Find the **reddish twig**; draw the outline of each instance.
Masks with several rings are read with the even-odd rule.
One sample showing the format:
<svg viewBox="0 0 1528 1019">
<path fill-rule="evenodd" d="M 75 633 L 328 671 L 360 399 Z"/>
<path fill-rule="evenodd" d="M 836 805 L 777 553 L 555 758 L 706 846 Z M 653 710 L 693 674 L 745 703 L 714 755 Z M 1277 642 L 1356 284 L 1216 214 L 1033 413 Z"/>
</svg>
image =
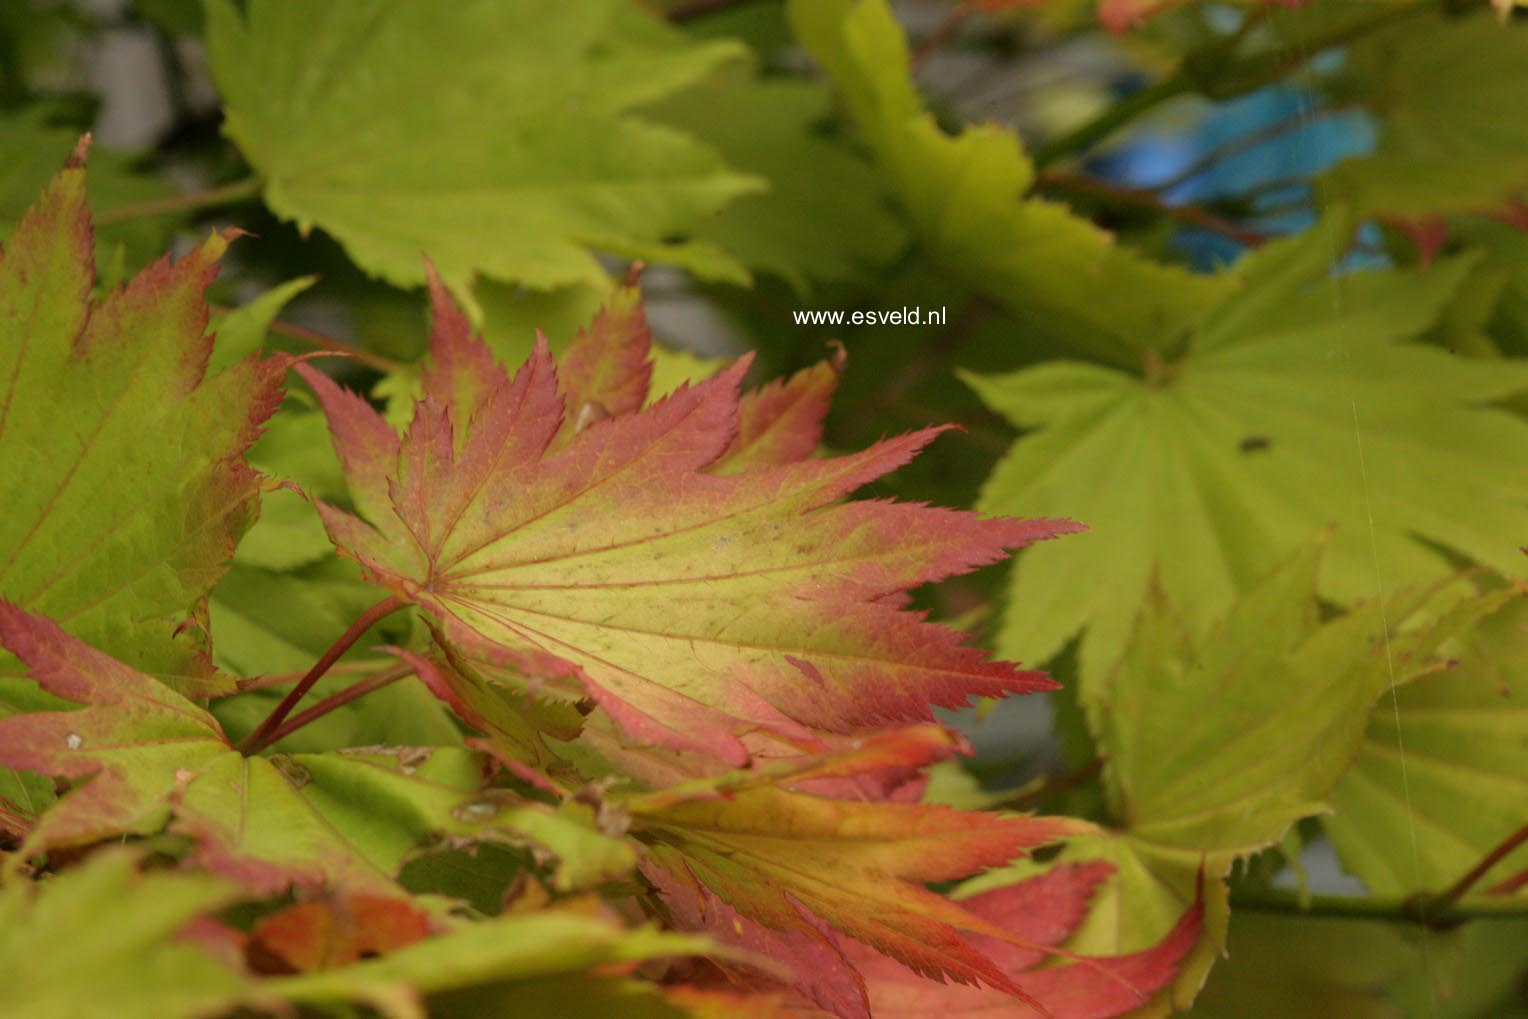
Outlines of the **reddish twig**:
<svg viewBox="0 0 1528 1019">
<path fill-rule="evenodd" d="M 376 623 L 404 606 L 404 599 L 394 595 L 383 599 L 364 612 L 318 660 L 270 714 L 239 745 L 238 749 L 248 756 L 269 745 L 271 734 L 279 728 L 296 705 L 341 656 L 347 651 Z"/>
<path fill-rule="evenodd" d="M 306 672 L 285 672 L 258 676 L 238 681 L 234 692 L 223 696 L 230 696 L 289 685 L 301 679 Z M 367 673 L 378 668 L 381 663 L 377 661 L 351 662 L 334 665 L 329 671 L 330 675 Z"/>
<path fill-rule="evenodd" d="M 391 684 L 412 674 L 414 669 L 405 663 L 400 663 L 338 691 L 302 712 L 292 716 L 269 733 L 260 746 L 252 748 L 249 752 L 255 752 L 279 741 L 348 703 Z"/>
</svg>

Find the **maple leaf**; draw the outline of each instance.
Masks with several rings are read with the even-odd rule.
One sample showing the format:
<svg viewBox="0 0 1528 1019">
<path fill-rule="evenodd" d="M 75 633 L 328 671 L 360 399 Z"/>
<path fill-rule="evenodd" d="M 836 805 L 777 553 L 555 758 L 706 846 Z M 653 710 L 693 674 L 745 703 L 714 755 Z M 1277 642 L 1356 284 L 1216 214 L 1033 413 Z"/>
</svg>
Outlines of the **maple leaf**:
<svg viewBox="0 0 1528 1019">
<path fill-rule="evenodd" d="M 83 146 L 18 225 L 0 262 L 0 464 L 0 595 L 63 622 L 69 631 L 198 697 L 232 688 L 194 641 L 176 638 L 178 625 L 220 577 L 237 539 L 253 523 L 258 507 L 258 478 L 242 457 L 279 401 L 286 359 L 246 359 L 209 378 L 205 371 L 212 348 L 203 293 L 212 280 L 228 237 L 216 234 L 177 263 L 162 259 L 96 302 L 90 298 L 93 274 Z M 13 661 L 3 661 L 0 673 L 14 673 Z"/>
<path fill-rule="evenodd" d="M 1068 862 L 1102 859 L 1114 864 L 1115 878 L 1099 895 L 1098 912 L 1118 920 L 1083 924 L 1072 947 L 1092 954 L 1131 952 L 1162 937 L 1199 885 L 1205 937 L 1182 962 L 1169 997 L 1184 1006 L 1192 999 L 1223 939 L 1227 919 L 1224 881 L 1235 861 L 1275 844 L 1300 820 L 1341 806 L 1335 791 L 1357 752 L 1376 700 L 1387 687 L 1445 668 L 1437 652 L 1502 603 L 1500 594 L 1442 604 L 1433 591 L 1411 592 L 1321 620 L 1315 595 L 1322 546 L 1311 544 L 1252 585 L 1221 619 L 1202 629 L 1189 625 L 1155 587 L 1145 600 L 1119 662 L 1081 693 L 1082 707 L 1104 763 L 1103 790 L 1115 829 L 1070 840 L 1057 859 Z M 1002 876 L 978 878 L 973 889 L 987 890 Z M 1021 861 L 1009 873 L 1028 876 L 1033 866 Z M 1373 729 L 1394 728 L 1386 711 Z M 1510 827 L 1509 818 L 1484 829 Z"/>
<path fill-rule="evenodd" d="M 871 164 L 843 138 L 821 131 L 821 124 L 831 112 L 833 96 L 823 82 L 730 67 L 695 86 L 643 109 L 646 115 L 685 130 L 718 149 L 731 166 L 769 181 L 767 193 L 741 196 L 696 226 L 695 236 L 710 241 L 753 268 L 775 274 L 787 282 L 798 295 L 810 292 L 810 281 L 860 280 L 869 269 L 887 264 L 906 241 L 905 231 L 887 204 L 884 184 Z"/>
<path fill-rule="evenodd" d="M 263 972 L 308 972 L 341 967 L 368 957 L 382 955 L 428 937 L 431 925 L 427 913 L 399 899 L 357 894 L 341 897 L 299 902 L 260 919 L 251 930 L 246 950 L 254 966 Z"/>
<path fill-rule="evenodd" d="M 1528 186 L 1528 129 L 1520 118 L 1491 116 L 1495 110 L 1508 108 L 1528 85 L 1528 31 L 1520 25 L 1501 25 L 1484 10 L 1471 17 L 1428 16 L 1423 23 L 1396 25 L 1375 33 L 1345 50 L 1343 71 L 1330 88 L 1336 102 L 1356 101 L 1369 108 L 1380 129 L 1373 152 L 1343 161 L 1326 174 L 1321 184 L 1328 199 L 1352 202 L 1359 216 L 1386 215 L 1419 218 L 1438 213 L 1458 213 L 1500 206 Z"/>
<path fill-rule="evenodd" d="M 326 504 L 319 507 L 334 542 L 379 584 L 426 609 L 447 653 L 585 691 L 633 737 L 741 763 L 749 757 L 744 735 L 820 750 L 822 733 L 846 733 L 932 719 L 931 706 L 1049 688 L 1047 678 L 995 660 L 895 602 L 908 588 L 998 560 L 1005 550 L 1079 528 L 1070 521 L 987 519 L 965 512 L 883 501 L 843 503 L 841 497 L 907 461 L 940 433 L 937 428 L 892 438 L 862 452 L 834 458 L 797 459 L 816 439 L 826 379 L 821 369 L 739 402 L 737 388 L 749 360 L 636 411 L 639 372 L 647 342 L 645 328 L 626 328 L 611 354 L 588 358 L 587 344 L 613 344 L 600 327 L 564 358 L 574 369 L 564 384 L 543 341 L 512 379 L 496 362 L 436 280 L 430 362 L 412 423 L 401 439 L 370 406 L 309 366 L 299 366 L 323 405 L 360 519 Z M 593 382 L 593 365 L 626 365 Z"/>
<path fill-rule="evenodd" d="M 1320 230 L 1264 246 L 1238 264 L 1248 287 L 1216 309 L 1191 335 L 1185 356 L 1140 375 L 1058 360 L 1009 374 L 968 379 L 985 402 L 1025 431 L 986 482 L 978 506 L 995 513 L 1018 507 L 1041 512 L 1064 507 L 1089 521 L 1090 533 L 1058 558 L 1042 546 L 1025 552 L 1010 575 L 1010 609 L 997 635 L 998 651 L 1020 648 L 1044 661 L 1082 630 L 1080 684 L 1086 690 L 1116 661 L 1144 597 L 1157 582 L 1192 630 L 1202 631 L 1224 613 L 1226 604 L 1329 526 L 1319 595 L 1342 606 L 1452 574 L 1457 564 L 1439 548 L 1508 572 L 1519 568 L 1518 536 L 1528 532 L 1518 480 L 1528 462 L 1528 425 L 1500 403 L 1528 389 L 1528 361 L 1465 359 L 1418 340 L 1443 313 L 1474 264 L 1469 257 L 1442 261 L 1426 271 L 1392 270 L 1329 275 L 1330 250 Z M 1079 572 L 1110 577 L 1109 584 L 1075 584 Z"/>
<path fill-rule="evenodd" d="M 126 833 L 145 834 L 160 829 L 168 818 L 168 795 L 201 768 L 233 751 L 212 716 L 168 687 L 66 634 L 56 623 L 28 613 L 13 604 L 0 601 L 0 643 L 30 667 L 30 675 L 43 690 L 67 702 L 90 705 L 83 710 L 29 712 L 0 719 L 0 764 L 83 782 L 44 814 L 33 836 L 48 845 L 65 846 L 83 844 Z"/>
<path fill-rule="evenodd" d="M 806 764 L 780 762 L 759 775 L 726 776 L 618 801 L 636 837 L 649 847 L 643 873 L 658 890 L 672 921 L 769 954 L 794 971 L 796 986 L 810 1000 L 849 1019 L 868 1015 L 865 982 L 837 939 L 839 931 L 931 978 L 985 983 L 1014 995 L 1025 996 L 994 961 L 966 939 L 970 932 L 986 933 L 1000 939 L 1014 936 L 924 887 L 1008 863 L 1028 849 L 1089 828 L 1069 820 L 958 811 L 932 805 L 830 799 L 791 789 L 941 758 L 951 745 L 929 729 L 889 734 L 856 749 Z"/>
<path fill-rule="evenodd" d="M 703 221 L 735 197 L 763 189 L 763 181 L 730 172 L 713 150 L 678 131 L 631 115 L 632 109 L 681 88 L 744 52 L 731 39 L 696 42 L 624 0 L 572 0 L 541 10 L 490 0 L 460 0 L 447 19 L 433 5 L 351 0 L 294 8 L 267 0 L 241 5 L 220 1 L 207 4 L 209 63 L 226 107 L 226 130 L 264 179 L 263 197 L 273 212 L 307 230 L 315 225 L 336 237 L 359 267 L 398 285 L 421 282 L 420 251 L 430 255 L 455 291 L 465 295 L 475 274 L 539 288 L 602 280 L 603 272 L 591 249 L 677 263 L 713 278 L 747 281 L 747 270 L 709 243 L 666 239 Z M 449 53 L 453 73 L 430 76 L 432 88 L 418 88 L 420 70 L 432 66 Z M 328 67 L 319 78 L 303 68 Z"/>
<path fill-rule="evenodd" d="M 207 875 L 172 872 L 139 873 L 135 853 L 118 849 L 95 854 L 85 863 L 43 883 L 9 880 L 0 889 L 0 978 L 8 990 L 0 1004 L 0 1018 L 15 1019 L 108 1015 L 122 1019 L 194 1019 L 224 1013 L 249 995 L 247 979 L 176 934 L 200 914 L 230 905 L 238 899 L 234 884 Z"/>
<path fill-rule="evenodd" d="M 785 985 L 820 1011 L 848 1019 L 930 1016 L 1039 1015 L 1038 1007 L 1054 1019 L 1103 1019 L 1133 1010 L 1172 979 L 1200 933 L 1201 911 L 1197 906 L 1186 911 L 1167 935 L 1149 949 L 1123 956 L 1080 957 L 1061 966 L 1035 969 L 1084 922 L 1095 890 L 1113 871 L 1107 862 L 1064 863 L 1042 874 L 962 899 L 958 904 L 973 917 L 1008 935 L 1008 939 L 970 933 L 969 940 L 1034 1003 L 1017 1002 L 1010 992 L 988 987 L 934 982 L 893 959 L 838 934 L 797 904 L 803 923 L 794 928 L 773 929 L 740 914 L 704 885 L 655 866 L 643 870 L 658 891 L 671 920 L 681 928 L 698 930 L 766 958 L 790 972 Z M 755 989 L 781 986 L 779 970 L 752 965 L 747 957 L 717 962 L 734 981 Z"/>
<path fill-rule="evenodd" d="M 1403 895 L 1446 888 L 1501 843 L 1522 823 L 1525 778 L 1528 774 L 1528 600 L 1518 597 L 1465 632 L 1455 668 L 1444 674 L 1404 677 L 1393 699 L 1385 698 L 1370 717 L 1355 761 L 1332 792 L 1333 811 L 1321 819 L 1345 867 L 1379 895 Z M 1522 860 L 1510 857 L 1497 863 L 1479 882 L 1484 889 L 1508 877 Z M 1414 852 L 1398 855 L 1388 848 L 1399 843 L 1414 846 Z M 1494 609 L 1502 594 L 1484 596 Z"/>
<path fill-rule="evenodd" d="M 1503 594 L 1464 600 L 1445 608 L 1421 595 L 1394 596 L 1318 623 L 1316 593 L 1320 547 L 1311 545 L 1254 584 L 1207 633 L 1190 630 L 1158 590 L 1149 595 L 1118 665 L 1083 694 L 1082 702 L 1105 762 L 1104 780 L 1111 813 L 1134 838 L 1195 858 L 1248 855 L 1277 841 L 1296 820 L 1325 812 L 1331 791 L 1353 762 L 1376 700 L 1387 688 L 1448 667 L 1438 648 L 1469 630 L 1477 618 L 1500 607 Z M 1198 720 L 1192 732 L 1183 731 L 1182 718 Z"/>
<path fill-rule="evenodd" d="M 1106 1019 L 1133 1011 L 1175 976 L 1179 962 L 1197 942 L 1202 914 L 1197 905 L 1186 913 L 1163 939 L 1149 949 L 1123 956 L 1080 957 L 1063 965 L 1038 969 L 1048 949 L 1063 943 L 1086 917 L 1094 889 L 1111 874 L 1107 863 L 1065 864 L 1036 877 L 960 900 L 962 907 L 1028 945 L 1024 946 L 978 934 L 973 939 L 1051 1019 Z M 927 1016 L 979 1017 L 1023 1013 L 1009 997 L 991 988 L 933 984 L 893 961 L 851 945 L 845 949 L 866 980 L 872 1014 L 878 1019 L 920 1019 Z"/>
<path fill-rule="evenodd" d="M 67 847 L 162 829 L 173 812 L 175 829 L 196 839 L 192 855 L 208 869 L 236 878 L 247 888 L 272 894 L 293 885 L 313 891 L 332 886 L 354 891 L 398 895 L 394 876 L 412 851 L 441 837 L 529 844 L 557 858 L 553 882 L 562 889 L 582 887 L 622 874 L 636 862 L 631 847 L 596 831 L 591 810 L 577 803 L 554 808 L 486 788 L 483 758 L 459 748 L 397 749 L 387 752 L 292 755 L 269 759 L 238 754 L 211 714 L 157 681 L 72 638 L 52 622 L 0 601 L 0 642 L 30 666 L 33 679 L 52 696 L 84 707 L 73 710 L 41 711 L 0 719 L 0 764 L 76 780 L 76 786 L 40 818 L 29 836 L 29 848 Z"/>
</svg>

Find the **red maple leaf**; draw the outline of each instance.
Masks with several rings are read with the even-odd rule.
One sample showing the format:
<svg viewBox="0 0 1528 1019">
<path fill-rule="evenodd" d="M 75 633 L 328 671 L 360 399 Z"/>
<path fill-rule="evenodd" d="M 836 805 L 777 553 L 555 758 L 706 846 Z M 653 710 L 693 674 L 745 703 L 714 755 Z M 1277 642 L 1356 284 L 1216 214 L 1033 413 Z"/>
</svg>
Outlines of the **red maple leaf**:
<svg viewBox="0 0 1528 1019">
<path fill-rule="evenodd" d="M 994 660 L 899 603 L 909 588 L 999 560 L 1006 551 L 1081 527 L 1069 521 L 989 519 L 967 512 L 883 500 L 844 502 L 843 496 L 904 463 L 940 434 L 938 427 L 902 435 L 846 456 L 811 458 L 837 368 L 827 364 L 740 399 L 738 389 L 750 359 L 647 405 L 647 332 L 634 296 L 625 297 L 574 344 L 558 370 L 543 339 L 513 377 L 502 369 L 437 282 L 429 364 L 411 425 L 400 438 L 369 405 L 309 366 L 299 367 L 322 402 L 359 516 L 320 505 L 330 536 L 378 583 L 425 609 L 446 655 L 463 668 L 505 669 L 598 702 L 632 738 L 743 764 L 760 744 L 825 750 L 824 737 L 932 720 L 932 707 L 1053 687 L 1046 676 Z"/>
</svg>

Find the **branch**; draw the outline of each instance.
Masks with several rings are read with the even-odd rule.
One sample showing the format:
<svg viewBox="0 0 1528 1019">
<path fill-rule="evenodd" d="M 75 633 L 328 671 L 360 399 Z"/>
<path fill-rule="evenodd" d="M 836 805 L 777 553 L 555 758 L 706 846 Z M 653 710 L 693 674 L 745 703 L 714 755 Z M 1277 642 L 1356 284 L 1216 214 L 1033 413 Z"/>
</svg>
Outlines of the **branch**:
<svg viewBox="0 0 1528 1019">
<path fill-rule="evenodd" d="M 258 195 L 263 183 L 259 177 L 253 176 L 230 184 L 203 191 L 177 195 L 105 209 L 93 214 L 93 222 L 97 227 L 111 225 L 136 219 L 235 204 Z"/>
<path fill-rule="evenodd" d="M 394 595 L 383 599 L 364 612 L 318 660 L 264 721 L 238 745 L 239 751 L 248 756 L 269 745 L 271 734 L 279 728 L 293 709 L 328 669 L 373 626 L 382 619 L 403 607 L 405 603 L 402 598 Z"/>
<path fill-rule="evenodd" d="M 1486 919 L 1520 919 L 1528 917 L 1528 900 L 1485 897 L 1464 898 L 1452 903 L 1446 912 L 1419 911 L 1414 897 L 1387 897 L 1314 895 L 1304 904 L 1299 893 L 1277 889 L 1232 893 L 1231 911 L 1369 920 L 1422 926 L 1441 931 L 1452 928 L 1467 920 Z"/>
<path fill-rule="evenodd" d="M 343 353 L 383 373 L 401 370 L 405 366 L 400 362 L 368 350 L 354 343 L 338 339 L 297 324 L 276 320 L 267 325 L 267 332 L 304 344 L 320 351 Z M 214 312 L 225 314 L 233 310 L 226 305 L 209 305 Z"/>
<path fill-rule="evenodd" d="M 1168 203 L 1155 190 L 1127 187 L 1085 174 L 1043 173 L 1036 178 L 1036 189 L 1068 192 L 1095 196 L 1122 205 L 1146 209 L 1187 224 L 1210 230 L 1250 247 L 1257 247 L 1270 239 L 1265 235 L 1245 228 L 1201 206 Z"/>
</svg>

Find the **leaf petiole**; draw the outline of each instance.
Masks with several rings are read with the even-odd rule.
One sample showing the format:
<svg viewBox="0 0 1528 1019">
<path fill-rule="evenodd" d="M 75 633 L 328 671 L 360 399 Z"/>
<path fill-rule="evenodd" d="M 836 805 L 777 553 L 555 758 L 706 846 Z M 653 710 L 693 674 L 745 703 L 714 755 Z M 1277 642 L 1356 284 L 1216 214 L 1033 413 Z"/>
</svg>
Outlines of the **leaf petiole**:
<svg viewBox="0 0 1528 1019">
<path fill-rule="evenodd" d="M 259 745 L 246 749 L 244 753 L 251 754 L 270 746 L 348 703 L 413 674 L 413 667 L 405 663 L 400 663 L 355 683 L 329 696 L 313 706 L 289 718 L 269 733 Z"/>
<path fill-rule="evenodd" d="M 278 730 L 291 712 L 319 679 L 374 625 L 406 604 L 402 598 L 392 595 L 375 604 L 361 615 L 314 664 L 303 677 L 262 722 L 236 748 L 248 757 L 273 742 L 272 734 Z"/>
</svg>

